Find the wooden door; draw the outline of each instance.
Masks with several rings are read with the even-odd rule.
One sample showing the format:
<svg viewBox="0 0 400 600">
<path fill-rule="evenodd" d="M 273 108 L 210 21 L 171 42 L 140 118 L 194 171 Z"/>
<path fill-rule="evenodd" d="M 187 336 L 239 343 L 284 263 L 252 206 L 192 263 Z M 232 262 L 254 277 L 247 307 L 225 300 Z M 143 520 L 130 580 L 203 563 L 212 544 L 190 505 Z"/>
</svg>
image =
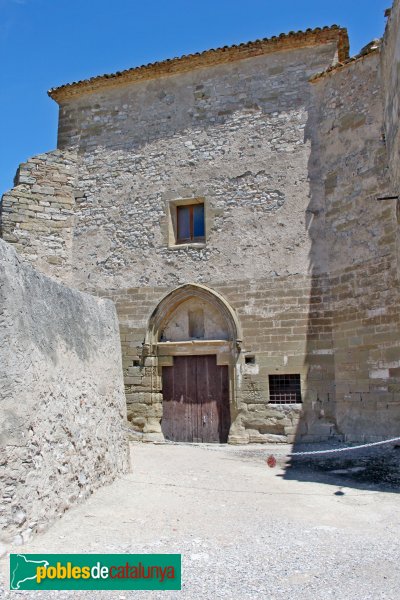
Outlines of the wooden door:
<svg viewBox="0 0 400 600">
<path fill-rule="evenodd" d="M 163 408 L 162 429 L 165 439 L 174 441 L 187 442 L 214 442 L 227 443 L 230 424 L 229 391 L 228 366 L 217 366 L 215 354 L 205 356 L 180 356 L 174 357 L 174 365 L 170 367 L 163 367 Z"/>
</svg>

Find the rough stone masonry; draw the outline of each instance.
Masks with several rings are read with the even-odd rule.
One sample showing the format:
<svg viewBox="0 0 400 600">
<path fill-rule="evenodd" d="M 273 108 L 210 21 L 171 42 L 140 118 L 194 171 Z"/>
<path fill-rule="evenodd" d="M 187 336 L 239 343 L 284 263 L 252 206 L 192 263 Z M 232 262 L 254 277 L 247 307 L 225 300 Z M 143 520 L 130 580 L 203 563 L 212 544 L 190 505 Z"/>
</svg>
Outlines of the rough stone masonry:
<svg viewBox="0 0 400 600">
<path fill-rule="evenodd" d="M 124 425 L 126 413 L 119 342 L 118 324 L 113 303 L 70 289 L 42 275 L 24 263 L 11 246 L 0 240 L 0 541 L 26 542 L 33 531 L 41 531 L 56 517 L 61 515 L 71 506 L 85 498 L 98 487 L 110 482 L 128 469 L 128 448 Z"/>
<path fill-rule="evenodd" d="M 176 369 L 177 357 L 185 357 L 190 368 L 193 357 L 215 355 L 217 367 L 227 370 L 230 443 L 339 439 L 363 441 L 397 435 L 400 423 L 400 376 L 398 238 L 398 209 L 395 200 L 377 200 L 398 193 L 398 87 L 397 82 L 399 1 L 395 1 L 382 44 L 373 44 L 358 56 L 349 60 L 347 31 L 337 26 L 300 32 L 166 61 L 53 89 L 48 93 L 60 106 L 58 150 L 32 159 L 20 167 L 15 188 L 5 195 L 2 206 L 2 236 L 17 248 L 22 258 L 43 272 L 83 290 L 115 300 L 119 318 L 128 415 L 132 428 L 146 440 L 163 439 L 164 403 L 177 400 L 166 396 L 165 369 Z M 179 214 L 199 204 L 204 207 L 203 237 L 182 242 L 179 236 Z M 202 371 L 194 394 L 202 397 L 206 374 Z M 181 394 L 183 405 L 188 395 L 187 387 Z M 209 415 L 200 415 L 205 426 Z"/>
</svg>

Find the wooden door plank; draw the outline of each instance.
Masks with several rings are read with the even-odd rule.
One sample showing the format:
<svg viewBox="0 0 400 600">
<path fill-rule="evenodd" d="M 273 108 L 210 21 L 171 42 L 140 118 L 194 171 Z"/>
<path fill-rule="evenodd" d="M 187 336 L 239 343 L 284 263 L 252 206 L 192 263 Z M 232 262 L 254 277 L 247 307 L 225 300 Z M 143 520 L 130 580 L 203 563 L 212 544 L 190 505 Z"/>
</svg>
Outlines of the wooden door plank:
<svg viewBox="0 0 400 600">
<path fill-rule="evenodd" d="M 182 357 L 185 361 L 186 365 L 187 379 L 186 389 L 187 417 L 186 425 L 187 431 L 187 440 L 193 442 L 198 441 L 198 435 L 199 423 L 197 390 L 196 377 L 197 370 L 196 357 L 194 356 L 188 356 L 186 357 Z"/>
<path fill-rule="evenodd" d="M 177 392 L 175 401 L 176 403 L 176 409 L 174 417 L 176 419 L 175 428 L 175 441 L 189 442 L 193 442 L 191 420 L 191 402 L 193 402 L 191 390 L 189 387 L 191 375 L 190 370 L 190 365 L 187 360 L 187 357 L 175 357 L 176 366 L 174 373 L 175 385 Z"/>
<path fill-rule="evenodd" d="M 205 431 L 207 438 L 205 441 L 212 442 L 219 442 L 219 416 L 217 408 L 219 399 L 218 368 L 216 365 L 216 356 L 207 356 L 206 366 L 207 378 L 207 398 L 206 402 L 207 420 Z"/>
<path fill-rule="evenodd" d="M 218 434 L 218 414 L 216 409 L 217 399 L 217 393 L 215 377 L 216 357 L 213 355 L 197 356 L 197 362 L 198 366 L 197 373 L 197 386 L 199 401 L 199 405 L 201 412 L 200 422 L 201 424 L 201 441 L 210 443 L 219 441 Z"/>
</svg>

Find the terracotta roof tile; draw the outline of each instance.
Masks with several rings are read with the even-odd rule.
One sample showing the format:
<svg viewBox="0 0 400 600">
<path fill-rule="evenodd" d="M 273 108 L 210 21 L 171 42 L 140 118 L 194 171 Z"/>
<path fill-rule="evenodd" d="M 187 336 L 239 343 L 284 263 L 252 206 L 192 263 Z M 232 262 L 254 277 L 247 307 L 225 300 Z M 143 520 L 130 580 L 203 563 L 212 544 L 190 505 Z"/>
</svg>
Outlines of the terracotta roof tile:
<svg viewBox="0 0 400 600">
<path fill-rule="evenodd" d="M 366 57 L 376 53 L 380 51 L 381 40 L 374 40 L 361 49 L 360 53 L 352 57 L 346 59 L 335 64 L 331 66 L 326 70 L 316 74 L 309 79 L 313 83 L 319 81 L 328 75 L 336 72 L 356 62 L 361 60 Z"/>
<path fill-rule="evenodd" d="M 52 88 L 48 91 L 48 95 L 59 103 L 74 97 L 84 94 L 92 93 L 102 89 L 149 79 L 165 76 L 252 57 L 282 50 L 287 50 L 335 42 L 338 46 L 338 57 L 341 62 L 348 58 L 349 44 L 347 30 L 336 25 L 328 27 L 318 28 L 284 34 L 240 44 L 218 48 L 152 63 L 122 71 L 102 75 Z"/>
</svg>

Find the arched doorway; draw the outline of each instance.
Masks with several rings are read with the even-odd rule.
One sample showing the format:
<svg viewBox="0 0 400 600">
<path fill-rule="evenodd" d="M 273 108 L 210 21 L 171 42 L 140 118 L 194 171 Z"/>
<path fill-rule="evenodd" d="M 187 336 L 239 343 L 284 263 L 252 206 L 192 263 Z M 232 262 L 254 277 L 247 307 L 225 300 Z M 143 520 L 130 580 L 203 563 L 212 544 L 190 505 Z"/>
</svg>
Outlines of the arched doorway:
<svg viewBox="0 0 400 600">
<path fill-rule="evenodd" d="M 179 287 L 164 298 L 151 316 L 146 343 L 149 353 L 156 357 L 162 382 L 162 409 L 161 428 L 165 439 L 180 442 L 215 442 L 224 443 L 228 441 L 230 427 L 236 415 L 235 394 L 235 369 L 241 338 L 238 321 L 233 310 L 221 295 L 204 286 L 190 284 Z"/>
</svg>

